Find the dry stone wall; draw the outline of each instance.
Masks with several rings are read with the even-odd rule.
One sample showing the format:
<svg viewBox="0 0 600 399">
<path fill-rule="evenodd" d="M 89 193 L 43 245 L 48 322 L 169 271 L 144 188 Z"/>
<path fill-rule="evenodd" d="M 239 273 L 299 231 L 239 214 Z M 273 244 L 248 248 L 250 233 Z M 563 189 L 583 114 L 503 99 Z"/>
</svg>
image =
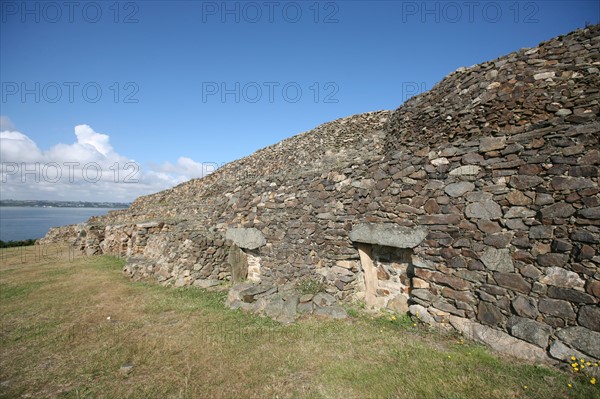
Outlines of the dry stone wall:
<svg viewBox="0 0 600 399">
<path fill-rule="evenodd" d="M 234 281 L 228 304 L 289 321 L 307 312 L 342 318 L 344 311 L 331 301 L 363 301 L 370 307 L 413 313 L 429 324 L 450 326 L 501 351 L 536 360 L 565 359 L 576 353 L 600 359 L 600 188 L 600 26 L 592 26 L 473 67 L 458 69 L 429 91 L 413 98 L 394 111 L 379 111 L 335 120 L 224 166 L 208 176 L 135 201 L 129 209 L 113 212 L 82 225 L 53 229 L 42 242 L 67 239 L 89 254 L 114 253 L 130 257 L 125 270 L 134 278 L 155 278 L 165 284 L 207 287 L 228 279 Z M 326 293 L 299 295 L 296 288 L 309 281 L 323 281 Z"/>
</svg>

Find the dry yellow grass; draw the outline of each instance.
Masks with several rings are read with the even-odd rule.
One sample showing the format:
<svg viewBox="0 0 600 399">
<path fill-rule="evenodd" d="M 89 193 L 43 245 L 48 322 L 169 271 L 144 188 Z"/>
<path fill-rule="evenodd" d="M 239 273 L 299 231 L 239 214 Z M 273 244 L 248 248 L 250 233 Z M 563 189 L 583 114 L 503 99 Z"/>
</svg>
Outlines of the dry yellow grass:
<svg viewBox="0 0 600 399">
<path fill-rule="evenodd" d="M 494 356 L 478 345 L 461 343 L 457 337 L 413 326 L 410 320 L 401 318 L 393 322 L 385 318 L 375 319 L 359 316 L 346 321 L 306 320 L 287 326 L 262 318 L 227 309 L 223 305 L 224 293 L 161 287 L 151 283 L 133 283 L 121 274 L 122 260 L 110 257 L 70 257 L 68 249 L 42 254 L 37 247 L 2 249 L 0 268 L 0 397 L 59 398 L 369 398 L 591 398 L 599 396 L 599 388 L 565 373 Z M 129 371 L 121 368 L 133 365 Z"/>
</svg>

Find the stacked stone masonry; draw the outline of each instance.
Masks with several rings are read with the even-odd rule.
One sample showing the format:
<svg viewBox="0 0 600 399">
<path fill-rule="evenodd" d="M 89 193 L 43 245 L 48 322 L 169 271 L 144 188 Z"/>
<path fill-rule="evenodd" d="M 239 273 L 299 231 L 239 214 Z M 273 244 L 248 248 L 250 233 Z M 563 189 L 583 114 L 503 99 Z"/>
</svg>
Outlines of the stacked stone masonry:
<svg viewBox="0 0 600 399">
<path fill-rule="evenodd" d="M 566 359 L 573 354 L 600 359 L 600 117 L 600 26 L 592 26 L 488 62 L 455 71 L 427 92 L 412 98 L 395 111 L 379 111 L 339 119 L 283 141 L 223 167 L 203 179 L 192 180 L 171 189 L 137 199 L 130 208 L 92 219 L 85 224 L 52 229 L 41 243 L 66 240 L 88 254 L 111 253 L 129 257 L 125 270 L 135 279 L 154 278 L 167 285 L 208 287 L 226 279 L 244 283 L 234 286 L 230 300 L 232 306 L 263 311 L 277 307 L 283 318 L 321 307 L 291 294 L 301 281 L 321 280 L 328 296 L 342 302 L 363 301 L 369 306 L 416 314 L 430 324 L 449 325 L 499 350 L 535 360 Z M 272 304 L 258 299 L 275 291 L 279 295 Z M 340 316 L 340 308 L 329 312 Z"/>
</svg>

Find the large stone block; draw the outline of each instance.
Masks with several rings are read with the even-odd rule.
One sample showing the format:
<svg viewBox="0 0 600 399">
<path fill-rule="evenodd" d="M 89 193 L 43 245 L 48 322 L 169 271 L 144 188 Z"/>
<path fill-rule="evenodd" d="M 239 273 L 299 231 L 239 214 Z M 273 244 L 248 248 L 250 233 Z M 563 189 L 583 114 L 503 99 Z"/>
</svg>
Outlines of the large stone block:
<svg viewBox="0 0 600 399">
<path fill-rule="evenodd" d="M 501 208 L 497 203 L 492 200 L 486 200 L 479 202 L 475 202 L 467 205 L 465 209 L 465 214 L 468 218 L 479 219 L 486 219 L 490 220 L 494 219 L 498 219 L 502 217 L 502 212 Z"/>
<path fill-rule="evenodd" d="M 532 319 L 535 319 L 539 313 L 536 306 L 535 299 L 531 298 L 521 295 L 517 295 L 511 302 L 513 308 L 516 313 L 520 316 Z"/>
<path fill-rule="evenodd" d="M 381 224 L 371 223 L 364 223 L 354 226 L 349 235 L 351 240 L 357 242 L 402 248 L 414 248 L 424 240 L 427 235 L 427 230 L 421 227 L 415 228 L 410 228 L 388 223 Z"/>
<path fill-rule="evenodd" d="M 506 137 L 484 137 L 480 139 L 479 148 L 479 152 L 486 152 L 503 149 L 506 145 Z"/>
<path fill-rule="evenodd" d="M 560 330 L 556 334 L 560 339 L 568 345 L 587 354 L 597 359 L 600 359 L 600 332 L 596 332 L 586 328 L 578 326 L 574 327 L 570 327 Z"/>
<path fill-rule="evenodd" d="M 539 311 L 547 315 L 558 317 L 562 319 L 569 320 L 575 320 L 575 313 L 570 303 L 563 300 L 543 298 L 539 300 L 538 307 Z"/>
<path fill-rule="evenodd" d="M 496 271 L 508 273 L 514 271 L 514 266 L 512 258 L 510 254 L 509 249 L 499 249 L 488 247 L 484 251 L 480 258 L 480 259 L 486 267 L 488 269 L 492 271 Z"/>
<path fill-rule="evenodd" d="M 505 321 L 505 317 L 497 307 L 489 303 L 481 301 L 478 307 L 478 312 L 477 319 L 482 322 L 489 325 L 500 325 Z"/>
<path fill-rule="evenodd" d="M 226 232 L 226 238 L 232 240 L 235 244 L 241 248 L 250 249 L 255 249 L 260 247 L 266 244 L 266 240 L 262 232 L 255 228 L 229 228 Z"/>
<path fill-rule="evenodd" d="M 580 325 L 595 331 L 600 332 L 600 308 L 596 305 L 589 305 L 587 306 L 583 306 L 580 308 L 577 320 Z"/>
<path fill-rule="evenodd" d="M 529 189 L 535 187 L 540 184 L 543 183 L 544 179 L 538 176 L 522 175 L 511 176 L 510 185 L 515 188 L 519 190 L 524 190 Z"/>
<path fill-rule="evenodd" d="M 540 323 L 530 319 L 514 316 L 510 319 L 509 323 L 511 335 L 536 345 L 542 348 L 546 348 L 548 344 L 548 340 L 552 332 L 552 328 L 546 324 Z"/>
<path fill-rule="evenodd" d="M 444 192 L 452 197 L 459 197 L 475 189 L 475 185 L 470 182 L 466 182 L 462 182 L 452 183 L 445 187 Z"/>
<path fill-rule="evenodd" d="M 531 290 L 531 284 L 529 283 L 522 277 L 517 273 L 509 273 L 495 272 L 494 277 L 499 286 L 510 289 L 514 291 L 520 292 L 528 295 Z"/>
<path fill-rule="evenodd" d="M 542 218 L 567 218 L 571 216 L 576 212 L 575 208 L 571 205 L 563 202 L 559 202 L 545 207 L 541 209 Z"/>
<path fill-rule="evenodd" d="M 569 347 L 559 340 L 557 338 L 550 347 L 549 350 L 550 355 L 556 359 L 571 363 L 572 362 L 571 357 L 574 356 L 578 359 L 585 358 L 586 355 L 574 349 Z"/>
<path fill-rule="evenodd" d="M 545 350 L 537 346 L 511 336 L 509 334 L 467 319 L 450 315 L 449 318 L 451 325 L 461 332 L 466 337 L 477 341 L 487 345 L 494 350 L 514 357 L 530 361 L 539 362 L 550 362 Z"/>
<path fill-rule="evenodd" d="M 585 284 L 584 280 L 580 278 L 579 274 L 560 267 L 549 267 L 545 270 L 545 274 L 539 281 L 543 284 L 569 288 L 583 288 Z M 555 263 L 548 260 L 542 260 L 543 266 Z M 565 255 L 561 255 L 561 260 L 557 262 L 562 264 L 566 262 Z M 539 257 L 537 262 L 540 262 Z M 552 255 L 558 255 L 557 253 Z"/>
</svg>

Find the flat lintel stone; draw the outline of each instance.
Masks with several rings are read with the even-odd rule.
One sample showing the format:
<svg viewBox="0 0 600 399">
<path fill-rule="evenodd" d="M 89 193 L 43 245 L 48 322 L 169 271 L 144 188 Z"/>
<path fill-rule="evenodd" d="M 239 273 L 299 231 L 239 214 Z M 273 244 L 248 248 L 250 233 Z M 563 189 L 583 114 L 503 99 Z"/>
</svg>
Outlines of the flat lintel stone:
<svg viewBox="0 0 600 399">
<path fill-rule="evenodd" d="M 232 240 L 238 247 L 246 249 L 255 249 L 260 247 L 266 244 L 266 240 L 263 234 L 258 229 L 254 228 L 228 228 L 226 232 L 226 238 Z"/>
<path fill-rule="evenodd" d="M 428 234 L 426 229 L 422 227 L 410 228 L 387 223 L 380 224 L 374 223 L 364 223 L 354 226 L 349 236 L 352 241 L 356 242 L 401 248 L 414 248 L 422 242 Z"/>
</svg>

